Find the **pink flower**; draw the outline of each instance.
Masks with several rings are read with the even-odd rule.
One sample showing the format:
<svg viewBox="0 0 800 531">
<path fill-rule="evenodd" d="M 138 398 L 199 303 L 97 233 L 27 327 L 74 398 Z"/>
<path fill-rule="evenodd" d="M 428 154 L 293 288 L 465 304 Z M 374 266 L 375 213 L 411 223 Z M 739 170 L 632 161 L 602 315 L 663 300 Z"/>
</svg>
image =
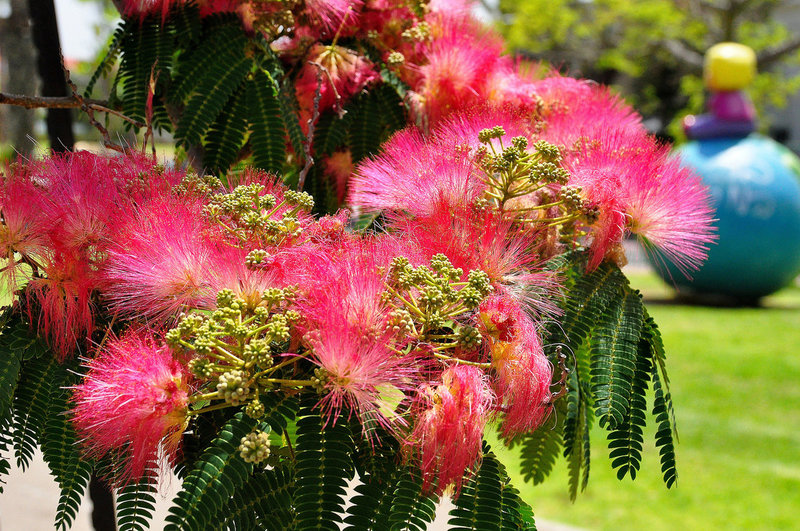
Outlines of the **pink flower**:
<svg viewBox="0 0 800 531">
<path fill-rule="evenodd" d="M 357 16 L 359 10 L 364 3 L 360 0 L 306 0 L 306 13 L 311 20 L 329 33 L 336 31 L 342 25 L 346 23 L 353 24 Z"/>
<path fill-rule="evenodd" d="M 494 386 L 498 399 L 498 409 L 504 412 L 503 432 L 506 438 L 529 432 L 537 428 L 549 413 L 550 409 L 546 402 L 550 395 L 549 389 L 553 371 L 544 353 L 535 325 L 515 300 L 501 295 L 491 297 L 482 303 L 479 309 L 478 319 L 488 343 L 492 367 L 497 377 Z"/>
<path fill-rule="evenodd" d="M 171 8 L 185 3 L 185 0 L 116 0 L 115 3 L 121 14 L 127 17 L 136 17 L 142 20 L 150 15 L 160 14 L 163 20 L 166 18 Z"/>
<path fill-rule="evenodd" d="M 441 377 L 441 384 L 434 386 L 425 386 L 420 389 L 417 407 L 414 417 L 414 428 L 406 442 L 409 451 L 418 458 L 422 473 L 423 489 L 427 491 L 435 490 L 439 495 L 452 483 L 457 494 L 466 475 L 476 466 L 481 456 L 481 446 L 484 430 L 494 399 L 483 372 L 475 366 L 457 365 L 444 370 Z"/>
<path fill-rule="evenodd" d="M 94 305 L 92 294 L 97 284 L 96 272 L 83 256 L 61 250 L 54 250 L 39 258 L 44 277 L 31 279 L 26 286 L 24 294 L 27 310 L 31 323 L 45 339 L 61 360 L 66 359 L 88 340 L 95 326 Z"/>
<path fill-rule="evenodd" d="M 324 395 L 319 404 L 329 422 L 335 423 L 343 411 L 357 415 L 363 428 L 364 435 L 371 440 L 375 435 L 374 429 L 379 426 L 399 436 L 399 430 L 406 426 L 406 421 L 397 410 L 405 400 L 405 392 L 411 390 L 419 369 L 411 356 L 398 355 L 391 347 L 392 339 L 388 333 L 370 335 L 363 332 L 360 328 L 344 321 L 344 315 L 332 314 L 324 325 L 305 335 L 313 350 L 312 359 L 324 372 L 320 379 Z"/>
<path fill-rule="evenodd" d="M 302 115 L 307 118 L 312 116 L 316 92 L 319 87 L 320 97 L 318 108 L 320 113 L 331 108 L 340 109 L 352 97 L 371 83 L 379 80 L 380 76 L 370 61 L 349 49 L 335 45 L 314 44 L 303 63 L 295 83 L 297 98 Z M 301 119 L 301 125 L 307 128 L 307 119 Z M 323 70 L 311 62 L 321 66 Z"/>
<path fill-rule="evenodd" d="M 651 136 L 624 134 L 611 130 L 597 134 L 594 139 L 568 157 L 566 165 L 571 174 L 570 183 L 581 186 L 586 199 L 599 209 L 600 217 L 591 227 L 591 256 L 589 267 L 594 269 L 607 256 L 615 257 L 620 253 L 622 240 L 629 233 L 636 234 L 646 245 L 658 248 L 684 272 L 697 267 L 706 255 L 706 246 L 714 240 L 710 200 L 707 190 L 690 170 L 681 167 L 678 161 L 669 157 L 668 147 L 660 145 Z"/>
<path fill-rule="evenodd" d="M 494 35 L 477 32 L 465 34 L 456 27 L 448 28 L 443 35 L 433 39 L 426 54 L 426 63 L 420 67 L 420 82 L 414 89 L 419 95 L 429 124 L 435 125 L 452 112 L 469 108 L 484 103 L 490 88 L 487 83 L 494 72 L 508 68 L 509 62 L 507 57 L 502 56 L 502 41 Z"/>
<path fill-rule="evenodd" d="M 119 470 L 115 472 L 114 483 L 124 485 L 149 475 L 159 458 L 159 449 L 163 450 L 167 460 L 172 463 L 175 458 L 187 420 L 187 410 L 191 391 L 187 373 L 182 365 L 173 358 L 168 348 L 160 344 L 148 333 L 141 330 L 127 333 L 124 337 L 112 339 L 98 357 L 88 362 L 88 372 L 84 381 L 73 390 L 73 398 L 76 405 L 72 412 L 75 428 L 83 438 L 82 443 L 88 456 L 96 459 L 112 452 L 120 458 Z"/>
<path fill-rule="evenodd" d="M 410 128 L 397 133 L 385 145 L 381 154 L 360 164 L 351 182 L 350 204 L 369 212 L 386 209 L 407 212 L 413 215 L 430 215 L 440 202 L 454 207 L 472 204 L 483 192 L 483 184 L 477 177 L 466 146 L 426 140 L 418 130 Z"/>
<path fill-rule="evenodd" d="M 180 201 L 173 197 L 154 200 L 121 213 L 120 229 L 116 235 L 103 271 L 104 286 L 103 291 L 113 309 L 128 317 L 142 317 L 162 324 L 176 318 L 179 313 L 187 308 L 196 307 L 204 301 L 212 300 L 216 293 L 211 285 L 217 259 L 216 246 L 212 245 L 206 234 L 209 229 L 202 216 L 200 204 Z"/>
</svg>

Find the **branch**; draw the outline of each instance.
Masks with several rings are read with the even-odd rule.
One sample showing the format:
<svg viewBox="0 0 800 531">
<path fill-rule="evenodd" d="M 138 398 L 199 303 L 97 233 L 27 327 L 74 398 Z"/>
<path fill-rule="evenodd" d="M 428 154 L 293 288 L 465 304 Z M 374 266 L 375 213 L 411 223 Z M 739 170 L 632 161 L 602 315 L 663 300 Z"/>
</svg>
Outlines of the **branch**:
<svg viewBox="0 0 800 531">
<path fill-rule="evenodd" d="M 119 112 L 108 107 L 109 101 L 86 98 L 80 98 L 74 95 L 70 96 L 54 96 L 50 97 L 40 96 L 33 96 L 10 94 L 0 92 L 0 104 L 14 105 L 28 109 L 45 108 L 57 108 L 61 109 L 74 108 L 81 108 L 84 103 L 92 109 L 117 116 L 137 127 L 144 127 L 145 124 L 130 118 Z"/>
<path fill-rule="evenodd" d="M 760 68 L 764 67 L 765 69 L 785 56 L 792 53 L 800 48 L 800 37 L 790 40 L 775 48 L 763 50 L 757 54 L 757 63 Z"/>
<path fill-rule="evenodd" d="M 700 51 L 689 45 L 682 40 L 670 39 L 663 42 L 664 47 L 679 61 L 690 66 L 694 69 L 702 70 L 704 54 Z"/>
</svg>

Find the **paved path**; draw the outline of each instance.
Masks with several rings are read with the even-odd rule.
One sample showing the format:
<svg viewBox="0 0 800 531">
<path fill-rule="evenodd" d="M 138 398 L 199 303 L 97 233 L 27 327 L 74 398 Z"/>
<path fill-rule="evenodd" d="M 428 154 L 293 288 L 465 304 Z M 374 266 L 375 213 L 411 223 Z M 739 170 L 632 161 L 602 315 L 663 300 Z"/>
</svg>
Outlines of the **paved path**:
<svg viewBox="0 0 800 531">
<path fill-rule="evenodd" d="M 4 493 L 0 495 L 0 531 L 45 531 L 53 529 L 59 489 L 38 452 L 25 474 L 19 468 L 13 467 L 10 475 L 5 477 Z M 156 510 L 150 529 L 162 530 L 170 503 L 177 490 L 179 483 L 174 476 L 157 499 Z M 91 522 L 91 503 L 86 496 L 81 505 L 76 519 L 72 527 L 72 531 L 94 531 Z M 437 519 L 428 531 L 446 531 L 447 512 L 452 505 L 444 502 L 437 512 Z M 576 528 L 553 522 L 537 519 L 537 527 L 539 531 L 582 531 Z"/>
</svg>

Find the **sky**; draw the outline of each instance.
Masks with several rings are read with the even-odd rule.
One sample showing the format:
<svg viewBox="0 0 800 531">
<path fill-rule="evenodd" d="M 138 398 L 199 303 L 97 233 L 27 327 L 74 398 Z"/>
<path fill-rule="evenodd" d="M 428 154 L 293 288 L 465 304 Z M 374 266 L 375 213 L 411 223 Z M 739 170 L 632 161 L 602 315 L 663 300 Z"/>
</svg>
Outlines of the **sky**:
<svg viewBox="0 0 800 531">
<path fill-rule="evenodd" d="M 98 52 L 105 44 L 115 25 L 113 21 L 104 20 L 102 12 L 102 3 L 94 0 L 54 0 L 58 19 L 60 40 L 63 54 L 67 59 L 89 61 L 95 58 Z"/>
</svg>

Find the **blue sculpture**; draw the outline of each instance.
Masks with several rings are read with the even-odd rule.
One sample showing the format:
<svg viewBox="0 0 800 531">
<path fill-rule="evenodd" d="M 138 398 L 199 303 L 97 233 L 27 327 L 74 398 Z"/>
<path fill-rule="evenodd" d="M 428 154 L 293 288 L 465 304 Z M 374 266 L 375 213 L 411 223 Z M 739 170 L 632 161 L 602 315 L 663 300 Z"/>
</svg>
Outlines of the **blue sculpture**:
<svg viewBox="0 0 800 531">
<path fill-rule="evenodd" d="M 734 119 L 719 110 L 720 102 L 745 102 L 742 90 L 752 77 L 755 57 L 750 49 L 734 43 L 724 43 L 711 48 L 706 57 L 705 71 L 706 84 L 712 91 L 712 105 L 708 114 L 689 118 L 684 122 L 688 137 L 696 139 L 676 150 L 683 164 L 694 169 L 710 189 L 716 214 L 719 240 L 710 250 L 708 260 L 689 278 L 661 255 L 651 259 L 662 278 L 694 293 L 723 295 L 746 301 L 756 300 L 787 285 L 800 273 L 800 159 L 787 149 L 771 139 L 755 134 L 747 134 L 752 129 L 745 114 Z"/>
</svg>

